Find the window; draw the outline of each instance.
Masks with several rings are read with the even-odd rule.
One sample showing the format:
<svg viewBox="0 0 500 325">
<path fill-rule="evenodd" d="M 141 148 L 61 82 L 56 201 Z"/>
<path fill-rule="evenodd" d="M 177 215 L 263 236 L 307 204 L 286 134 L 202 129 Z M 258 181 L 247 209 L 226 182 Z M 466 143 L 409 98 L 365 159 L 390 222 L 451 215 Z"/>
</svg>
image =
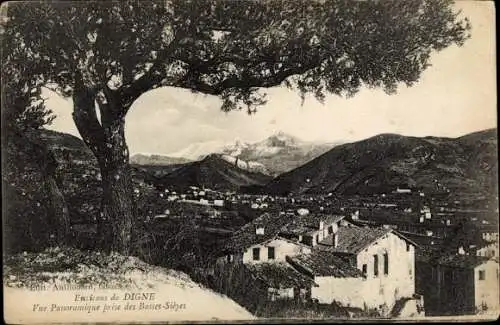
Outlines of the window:
<svg viewBox="0 0 500 325">
<path fill-rule="evenodd" d="M 259 260 L 260 258 L 260 248 L 256 247 L 258 248 L 253 248 L 253 260 Z"/>
<path fill-rule="evenodd" d="M 374 276 L 377 277 L 378 275 L 378 266 L 379 262 L 378 259 L 378 255 L 373 255 L 374 269 Z"/>
<path fill-rule="evenodd" d="M 316 235 L 316 244 L 319 243 L 319 235 Z"/>
<path fill-rule="evenodd" d="M 389 264 L 388 257 L 388 253 L 386 253 L 382 256 L 384 256 L 384 275 L 388 275 L 389 271 Z"/>
<path fill-rule="evenodd" d="M 362 272 L 365 277 L 367 274 L 367 264 L 363 264 L 362 267 Z"/>
<path fill-rule="evenodd" d="M 479 270 L 479 280 L 485 280 L 485 270 Z"/>
<path fill-rule="evenodd" d="M 279 294 L 278 290 L 273 288 L 269 288 L 268 291 L 269 298 L 271 301 L 275 301 L 279 298 Z"/>
<path fill-rule="evenodd" d="M 268 247 L 268 259 L 275 259 L 275 248 L 273 247 Z"/>
<path fill-rule="evenodd" d="M 410 244 L 408 243 L 406 243 L 406 251 L 409 252 L 410 250 Z"/>
<path fill-rule="evenodd" d="M 328 234 L 332 234 L 333 232 L 333 226 L 329 226 L 328 229 Z"/>
</svg>

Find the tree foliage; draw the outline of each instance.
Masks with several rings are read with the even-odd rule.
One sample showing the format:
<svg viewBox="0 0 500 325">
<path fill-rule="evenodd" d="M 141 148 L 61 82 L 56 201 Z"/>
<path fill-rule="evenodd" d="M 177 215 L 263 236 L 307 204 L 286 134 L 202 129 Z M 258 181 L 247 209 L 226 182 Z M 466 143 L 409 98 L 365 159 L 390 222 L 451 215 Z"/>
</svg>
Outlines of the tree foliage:
<svg viewBox="0 0 500 325">
<path fill-rule="evenodd" d="M 11 33 L 4 28 L 8 19 L 2 11 L 3 22 L 1 31 L 2 41 L 2 114 L 3 126 L 9 129 L 14 128 L 18 130 L 37 129 L 52 122 L 55 117 L 52 112 L 45 107 L 44 100 L 41 95 L 43 81 L 40 77 L 41 73 L 40 66 L 35 62 L 26 59 L 23 54 L 24 50 L 21 39 L 17 34 Z"/>
<path fill-rule="evenodd" d="M 54 83 L 62 94 L 70 94 L 79 78 L 85 86 L 96 90 L 98 100 L 105 102 L 116 96 L 123 102 L 117 115 L 123 115 L 137 97 L 148 90 L 162 86 L 180 87 L 203 93 L 222 96 L 224 110 L 246 107 L 250 110 L 265 102 L 264 95 L 257 89 L 285 84 L 303 94 L 311 93 L 321 100 L 327 92 L 339 95 L 353 95 L 363 86 L 383 88 L 392 94 L 400 83 L 411 85 L 418 81 L 421 73 L 428 66 L 431 52 L 440 50 L 454 43 L 461 45 L 467 38 L 470 26 L 467 20 L 460 20 L 448 0 L 368 1 L 334 0 L 316 1 L 284 0 L 262 1 L 249 0 L 244 2 L 227 0 L 173 1 L 125 1 L 49 3 L 23 2 L 10 5 L 8 25 L 13 25 L 15 35 L 23 37 L 27 60 L 34 60 L 45 67 L 45 81 Z"/>
<path fill-rule="evenodd" d="M 2 115 L 3 125 L 9 129 L 14 128 L 18 130 L 37 129 L 52 122 L 55 117 L 52 111 L 46 108 L 44 100 L 41 95 L 42 88 L 42 84 L 32 69 L 31 63 L 16 60 L 16 53 L 9 53 L 9 48 L 3 47 L 2 68 Z"/>
<path fill-rule="evenodd" d="M 454 43 L 460 45 L 468 38 L 469 22 L 459 18 L 450 0 L 365 1 L 341 0 L 244 0 L 166 0 L 144 1 L 129 1 L 41 2 L 12 2 L 8 4 L 3 36 L 4 46 L 12 50 L 9 59 L 22 64 L 36 85 L 42 84 L 74 99 L 73 118 L 83 139 L 96 156 L 101 170 L 103 190 L 103 217 L 111 220 L 114 247 L 126 254 L 130 247 L 134 211 L 130 172 L 128 164 L 129 156 L 124 133 L 125 116 L 135 100 L 145 92 L 158 87 L 178 87 L 222 98 L 222 110 L 227 111 L 244 108 L 251 112 L 266 101 L 264 89 L 285 84 L 303 97 L 310 92 L 321 102 L 327 93 L 352 97 L 362 86 L 382 88 L 389 93 L 394 93 L 400 84 L 413 85 L 430 63 L 430 54 Z"/>
</svg>

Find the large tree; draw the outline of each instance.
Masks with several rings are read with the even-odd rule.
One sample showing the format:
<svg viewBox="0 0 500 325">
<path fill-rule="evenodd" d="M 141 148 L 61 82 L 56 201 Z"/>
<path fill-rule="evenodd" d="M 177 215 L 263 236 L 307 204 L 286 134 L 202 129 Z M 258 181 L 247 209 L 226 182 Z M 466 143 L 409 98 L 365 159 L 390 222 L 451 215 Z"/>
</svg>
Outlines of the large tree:
<svg viewBox="0 0 500 325">
<path fill-rule="evenodd" d="M 449 0 L 366 1 L 340 0 L 249 0 L 245 1 L 223 0 L 169 0 L 161 1 L 31 2 L 9 3 L 5 31 L 13 35 L 27 62 L 38 62 L 41 76 L 48 86 L 73 99 L 73 118 L 82 138 L 96 156 L 101 169 L 103 190 L 103 213 L 113 226 L 113 248 L 125 253 L 129 251 L 133 214 L 127 146 L 124 138 L 125 116 L 136 99 L 149 90 L 165 86 L 184 88 L 222 98 L 222 109 L 226 111 L 243 108 L 251 112 L 265 102 L 265 88 L 283 85 L 296 90 L 303 96 L 309 92 L 321 101 L 327 93 L 351 96 L 363 86 L 384 88 L 388 93 L 395 93 L 399 84 L 413 85 L 428 66 L 431 53 L 445 48 L 454 43 L 461 45 L 468 37 L 469 21 L 460 19 Z"/>
</svg>

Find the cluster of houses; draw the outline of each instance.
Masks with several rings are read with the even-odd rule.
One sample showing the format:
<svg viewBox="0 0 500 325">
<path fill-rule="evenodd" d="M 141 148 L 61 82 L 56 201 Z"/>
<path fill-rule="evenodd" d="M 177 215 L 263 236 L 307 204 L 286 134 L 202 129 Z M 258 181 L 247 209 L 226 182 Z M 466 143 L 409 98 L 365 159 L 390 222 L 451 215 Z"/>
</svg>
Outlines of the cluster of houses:
<svg viewBox="0 0 500 325">
<path fill-rule="evenodd" d="M 343 306 L 363 310 L 377 310 L 382 315 L 422 315 L 424 311 L 424 299 L 426 314 L 437 315 L 498 310 L 498 259 L 483 256 L 459 254 L 438 257 L 434 255 L 421 253 L 420 245 L 408 236 L 390 227 L 377 227 L 358 222 L 357 217 L 328 214 L 327 213 L 265 213 L 237 231 L 228 243 L 217 262 L 224 264 L 237 263 L 242 264 L 252 273 L 253 277 L 267 284 L 268 297 L 270 301 L 291 299 L 305 301 L 314 301 L 321 304 L 337 303 Z M 417 257 L 425 255 L 426 259 Z"/>
<path fill-rule="evenodd" d="M 225 256 L 220 258 L 220 263 L 243 263 L 259 278 L 269 283 L 268 299 L 308 299 L 327 304 L 337 302 L 347 307 L 363 309 L 377 309 L 388 313 L 402 299 L 415 299 L 415 243 L 399 233 L 389 228 L 375 228 L 361 227 L 347 220 L 344 216 L 311 214 L 301 215 L 276 215 L 264 214 L 236 233 L 226 248 Z"/>
<path fill-rule="evenodd" d="M 450 253 L 441 250 L 458 219 L 454 208 L 430 202 L 423 192 L 397 188 L 394 192 L 371 198 L 345 198 L 340 203 L 331 195 L 283 197 L 218 192 L 191 186 L 185 193 L 163 190 L 161 201 L 169 201 L 168 207 L 155 218 L 168 218 L 185 212 L 215 221 L 224 219 L 224 212 L 233 211 L 236 216 L 244 210 L 257 217 L 237 231 L 220 254 L 219 263 L 240 263 L 262 282 L 267 283 L 268 299 L 272 301 L 294 299 L 328 304 L 335 302 L 347 307 L 362 309 L 376 309 L 386 315 L 393 315 L 397 308 L 400 315 L 422 314 L 425 301 L 425 315 L 465 314 L 498 310 L 498 254 L 498 227 L 478 220 L 481 240 L 474 248 L 467 246 Z M 228 218 L 235 218 L 232 213 Z"/>
</svg>

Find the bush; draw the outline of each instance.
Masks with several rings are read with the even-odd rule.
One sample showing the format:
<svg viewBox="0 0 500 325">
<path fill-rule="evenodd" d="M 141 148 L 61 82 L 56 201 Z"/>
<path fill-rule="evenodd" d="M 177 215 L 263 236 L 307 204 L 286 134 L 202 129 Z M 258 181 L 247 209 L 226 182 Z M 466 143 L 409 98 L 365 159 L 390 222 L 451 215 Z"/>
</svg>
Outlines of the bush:
<svg viewBox="0 0 500 325">
<path fill-rule="evenodd" d="M 13 253 L 26 250 L 31 251 L 39 251 L 53 244 L 52 238 L 55 238 L 55 230 L 58 226 L 53 223 L 51 212 L 51 203 L 53 199 L 48 191 L 47 174 L 38 163 L 47 159 L 42 150 L 29 141 L 24 135 L 12 132 L 7 134 L 8 139 L 2 139 L 2 199 L 3 203 L 2 208 L 4 252 Z"/>
</svg>

